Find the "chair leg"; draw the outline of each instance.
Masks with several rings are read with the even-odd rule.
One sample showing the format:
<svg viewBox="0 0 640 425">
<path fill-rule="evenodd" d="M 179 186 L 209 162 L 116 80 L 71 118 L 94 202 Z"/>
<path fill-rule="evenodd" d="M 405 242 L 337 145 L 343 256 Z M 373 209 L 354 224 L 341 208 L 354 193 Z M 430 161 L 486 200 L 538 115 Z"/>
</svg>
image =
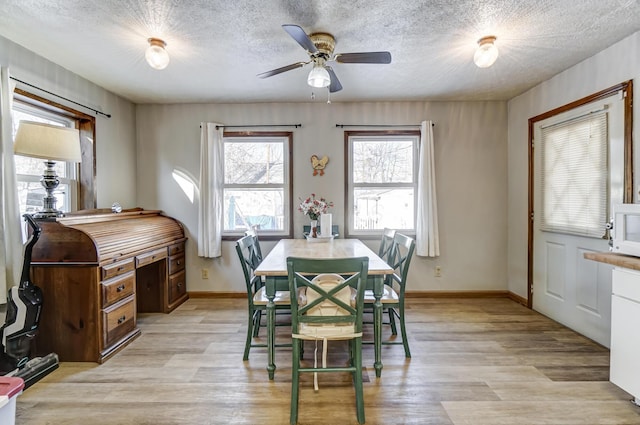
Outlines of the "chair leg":
<svg viewBox="0 0 640 425">
<path fill-rule="evenodd" d="M 254 314 L 255 318 L 254 328 L 253 335 L 254 337 L 258 337 L 261 323 L 261 318 L 262 312 L 261 310 L 257 310 Z"/>
<path fill-rule="evenodd" d="M 292 344 L 292 383 L 291 396 L 290 419 L 290 424 L 293 425 L 297 424 L 298 413 L 299 391 L 299 368 L 300 364 L 299 360 L 300 352 L 300 347 L 302 343 L 302 340 L 293 339 Z"/>
<path fill-rule="evenodd" d="M 389 318 L 389 323 L 391 327 L 392 335 L 397 335 L 397 331 L 395 319 L 394 310 L 393 308 L 389 308 L 387 309 Z"/>
<path fill-rule="evenodd" d="M 362 343 L 361 338 L 356 338 L 353 342 L 353 346 L 354 356 L 353 360 L 355 368 L 354 375 L 354 384 L 356 395 L 356 401 L 357 419 L 359 424 L 364 424 L 365 422 L 364 400 L 363 389 L 362 364 Z"/>
<path fill-rule="evenodd" d="M 251 347 L 253 331 L 254 319 L 255 321 L 254 316 L 255 312 L 250 309 L 249 309 L 247 334 L 244 352 L 243 359 L 245 361 L 247 361 L 249 357 L 249 352 Z"/>
<path fill-rule="evenodd" d="M 399 317 L 402 339 L 406 358 L 411 358 L 411 354 L 410 352 L 405 323 L 405 315 L 404 302 L 402 299 L 399 305 Z"/>
</svg>

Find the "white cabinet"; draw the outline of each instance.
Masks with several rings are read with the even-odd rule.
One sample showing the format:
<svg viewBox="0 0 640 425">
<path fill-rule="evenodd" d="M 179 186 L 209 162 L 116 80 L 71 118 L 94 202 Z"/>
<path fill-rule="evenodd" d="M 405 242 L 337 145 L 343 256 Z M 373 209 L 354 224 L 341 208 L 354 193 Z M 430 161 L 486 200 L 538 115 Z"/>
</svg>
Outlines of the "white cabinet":
<svg viewBox="0 0 640 425">
<path fill-rule="evenodd" d="M 611 344 L 610 351 L 610 380 L 615 384 L 635 397 L 636 404 L 640 398 L 640 272 L 633 270 L 621 268 L 613 269 L 612 290 Z"/>
</svg>

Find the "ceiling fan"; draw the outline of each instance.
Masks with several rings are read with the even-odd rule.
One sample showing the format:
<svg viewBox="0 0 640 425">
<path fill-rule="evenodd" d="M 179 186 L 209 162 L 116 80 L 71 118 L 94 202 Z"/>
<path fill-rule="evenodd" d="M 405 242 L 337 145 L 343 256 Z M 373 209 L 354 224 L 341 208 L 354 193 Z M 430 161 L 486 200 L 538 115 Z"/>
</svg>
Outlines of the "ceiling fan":
<svg viewBox="0 0 640 425">
<path fill-rule="evenodd" d="M 266 78 L 313 63 L 313 67 L 308 76 L 308 84 L 313 87 L 328 87 L 330 93 L 339 91 L 343 88 L 331 66 L 327 65 L 327 62 L 350 63 L 387 64 L 391 63 L 391 54 L 386 51 L 375 52 L 341 53 L 334 54 L 336 40 L 330 33 L 314 33 L 307 35 L 299 25 L 285 24 L 283 28 L 293 39 L 305 49 L 309 56 L 309 60 L 305 62 L 299 62 L 258 74 L 258 78 Z"/>
</svg>

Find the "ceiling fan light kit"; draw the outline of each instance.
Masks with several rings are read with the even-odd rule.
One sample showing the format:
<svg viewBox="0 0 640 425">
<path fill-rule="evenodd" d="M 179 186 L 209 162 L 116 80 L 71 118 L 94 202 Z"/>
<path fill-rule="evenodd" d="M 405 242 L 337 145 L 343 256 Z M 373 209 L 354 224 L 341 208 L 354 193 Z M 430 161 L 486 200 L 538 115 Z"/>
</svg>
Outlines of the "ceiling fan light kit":
<svg viewBox="0 0 640 425">
<path fill-rule="evenodd" d="M 494 36 L 486 36 L 478 39 L 478 47 L 474 55 L 474 62 L 478 67 L 482 68 L 486 68 L 491 66 L 497 60 L 499 52 L 495 45 L 496 37 Z"/>
<path fill-rule="evenodd" d="M 309 73 L 307 81 L 308 85 L 315 88 L 319 88 L 328 87 L 331 82 L 330 76 L 328 72 L 322 64 L 316 64 Z"/>
<path fill-rule="evenodd" d="M 145 54 L 145 58 L 148 64 L 153 68 L 159 70 L 166 68 L 169 63 L 170 59 L 168 52 L 166 50 L 166 42 L 158 38 L 152 38 L 154 37 L 148 39 L 149 46 L 146 50 Z"/>
<path fill-rule="evenodd" d="M 314 65 L 308 75 L 307 82 L 309 86 L 316 88 L 328 87 L 329 93 L 333 93 L 342 90 L 342 86 L 331 66 L 327 65 L 327 62 L 369 64 L 390 64 L 392 55 L 387 51 L 375 52 L 343 53 L 333 54 L 336 42 L 335 38 L 329 33 L 313 33 L 309 35 L 300 27 L 296 25 L 286 24 L 281 27 L 305 50 L 309 57 L 308 62 L 299 62 L 258 74 L 258 78 L 265 78 L 305 66 L 310 63 Z"/>
</svg>

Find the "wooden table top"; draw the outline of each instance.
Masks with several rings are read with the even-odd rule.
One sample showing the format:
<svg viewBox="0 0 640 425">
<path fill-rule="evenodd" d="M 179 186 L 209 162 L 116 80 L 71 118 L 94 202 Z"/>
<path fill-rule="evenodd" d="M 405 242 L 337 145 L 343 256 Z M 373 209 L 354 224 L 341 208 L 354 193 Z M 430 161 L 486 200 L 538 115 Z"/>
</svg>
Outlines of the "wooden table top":
<svg viewBox="0 0 640 425">
<path fill-rule="evenodd" d="M 281 239 L 263 260 L 259 266 L 255 269 L 255 275 L 270 276 L 287 276 L 287 269 L 286 258 L 291 257 L 316 258 L 342 258 L 365 257 L 369 257 L 369 270 L 368 274 L 373 275 L 393 274 L 393 269 L 374 252 L 361 241 L 357 239 L 335 239 L 325 242 L 309 242 L 305 239 Z"/>
</svg>

